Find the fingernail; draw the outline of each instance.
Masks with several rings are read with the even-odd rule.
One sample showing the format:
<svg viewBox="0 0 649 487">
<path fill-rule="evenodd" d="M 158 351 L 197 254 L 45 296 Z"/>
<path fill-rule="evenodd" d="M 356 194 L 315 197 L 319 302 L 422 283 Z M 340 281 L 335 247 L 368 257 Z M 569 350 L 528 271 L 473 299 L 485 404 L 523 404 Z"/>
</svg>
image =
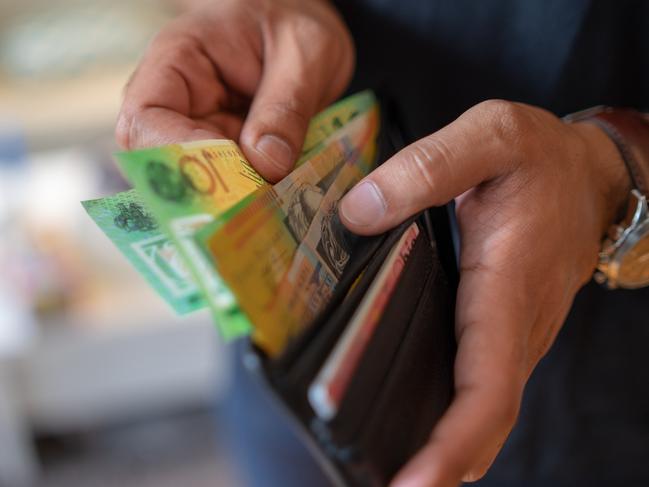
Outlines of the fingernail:
<svg viewBox="0 0 649 487">
<path fill-rule="evenodd" d="M 390 485 L 390 487 L 417 487 L 422 485 L 426 485 L 425 481 L 419 476 L 414 475 L 410 475 L 404 478 L 398 478 L 393 481 Z"/>
<path fill-rule="evenodd" d="M 480 479 L 482 477 L 476 473 L 472 472 L 469 472 L 462 477 L 462 482 L 467 483 L 471 483 L 476 481 Z"/>
<path fill-rule="evenodd" d="M 357 226 L 367 226 L 378 223 L 386 213 L 387 206 L 383 197 L 380 191 L 373 181 L 368 180 L 362 182 L 352 189 L 344 198 L 341 204 L 340 209 L 341 215 L 349 222 Z"/>
<path fill-rule="evenodd" d="M 490 461 L 487 465 L 470 471 L 463 476 L 462 481 L 466 483 L 473 482 L 479 480 L 486 475 L 487 472 L 493 461 L 493 459 L 491 463 Z"/>
<path fill-rule="evenodd" d="M 293 151 L 286 141 L 274 135 L 262 135 L 256 143 L 255 149 L 267 158 L 274 165 L 281 170 L 284 171 L 291 169 L 293 162 Z"/>
</svg>

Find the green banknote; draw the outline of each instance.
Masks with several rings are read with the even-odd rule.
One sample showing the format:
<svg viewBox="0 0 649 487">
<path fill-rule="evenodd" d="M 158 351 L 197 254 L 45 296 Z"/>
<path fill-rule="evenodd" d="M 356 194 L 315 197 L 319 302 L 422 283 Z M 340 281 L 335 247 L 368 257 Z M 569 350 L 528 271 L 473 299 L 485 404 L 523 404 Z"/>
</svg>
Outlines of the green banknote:
<svg viewBox="0 0 649 487">
<path fill-rule="evenodd" d="M 376 105 L 376 97 L 372 91 L 366 90 L 345 98 L 332 105 L 312 118 L 309 125 L 301 154 L 306 155 L 317 146 L 359 114 L 367 112 Z"/>
<path fill-rule="evenodd" d="M 223 336 L 227 338 L 233 338 L 250 332 L 250 324 L 237 305 L 236 301 L 215 270 L 199 249 L 193 237 L 197 231 L 240 200 L 266 183 L 247 162 L 236 144 L 228 140 L 208 140 L 121 153 L 117 154 L 119 165 L 162 228 L 176 246 L 191 274 L 203 292 L 207 303 Z"/>
<path fill-rule="evenodd" d="M 117 155 L 118 162 L 137 192 L 131 191 L 106 198 L 106 206 L 112 202 L 137 198 L 139 207 L 160 222 L 160 228 L 151 229 L 149 238 L 165 242 L 166 255 L 173 252 L 176 268 L 180 264 L 186 284 L 193 286 L 195 307 L 181 306 L 177 301 L 176 294 L 164 291 L 169 285 L 160 272 L 145 272 L 151 265 L 138 251 L 134 253 L 113 239 L 113 228 L 107 219 L 100 220 L 91 213 L 96 222 L 118 246 L 132 263 L 174 308 L 180 312 L 186 312 L 208 304 L 222 333 L 227 338 L 233 338 L 251 331 L 249 320 L 241 312 L 234 296 L 223 282 L 210 260 L 197 247 L 194 235 L 205 225 L 246 196 L 266 184 L 248 163 L 234 141 L 212 140 L 121 153 Z M 306 136 L 303 152 L 297 164 L 299 166 L 325 149 L 322 142 L 357 116 L 376 106 L 373 92 L 365 91 L 341 100 L 314 117 L 311 121 Z M 94 200 L 93 206 L 98 208 L 103 200 Z"/>
<path fill-rule="evenodd" d="M 157 222 L 147 209 L 136 192 L 131 190 L 101 199 L 85 201 L 82 204 L 90 216 L 147 281 L 176 312 L 182 314 L 202 308 L 206 305 L 201 292 L 191 276 L 179 254 L 176 247 L 160 229 Z"/>
</svg>

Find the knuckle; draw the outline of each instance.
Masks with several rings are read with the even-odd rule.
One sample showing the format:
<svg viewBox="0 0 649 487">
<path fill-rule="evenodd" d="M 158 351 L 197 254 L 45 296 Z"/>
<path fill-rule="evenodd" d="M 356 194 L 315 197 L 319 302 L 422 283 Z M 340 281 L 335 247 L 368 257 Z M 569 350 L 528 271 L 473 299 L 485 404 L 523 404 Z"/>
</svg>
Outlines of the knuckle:
<svg viewBox="0 0 649 487">
<path fill-rule="evenodd" d="M 414 144 L 404 153 L 404 157 L 403 164 L 409 174 L 411 179 L 418 185 L 424 185 L 426 192 L 432 197 L 431 204 L 446 203 L 433 198 L 440 193 L 440 182 L 446 180 L 450 180 L 450 166 L 452 158 L 451 150 L 448 146 L 441 138 L 434 136 L 430 136 L 429 138 Z"/>
<path fill-rule="evenodd" d="M 482 120 L 492 141 L 510 153 L 514 154 L 514 158 L 520 158 L 524 149 L 534 140 L 530 135 L 534 134 L 537 122 L 526 105 L 499 99 L 491 99 L 483 102 L 476 106 L 477 113 Z"/>
<path fill-rule="evenodd" d="M 312 39 L 318 43 L 316 44 L 321 44 L 324 39 L 333 38 L 334 34 L 333 29 L 326 23 L 320 22 L 315 16 L 304 14 L 299 16 L 295 19 L 295 23 L 294 25 L 300 39 Z"/>
<path fill-rule="evenodd" d="M 293 25 L 300 33 L 316 39 L 326 39 L 335 43 L 339 41 L 342 23 L 339 18 L 325 1 L 321 4 L 314 4 L 305 9 L 296 9 L 292 8 L 285 12 L 291 20 Z"/>
<path fill-rule="evenodd" d="M 509 140 L 518 136 L 525 131 L 529 124 L 529 119 L 527 111 L 524 107 L 516 103 L 503 100 L 491 100 L 487 102 L 489 120 L 493 129 L 501 138 Z"/>
<path fill-rule="evenodd" d="M 309 121 L 308 116 L 304 113 L 303 104 L 294 97 L 293 99 L 279 100 L 266 102 L 263 107 L 262 110 L 273 115 L 273 122 L 276 120 L 282 120 L 283 125 L 288 123 L 291 126 L 306 127 Z"/>
<path fill-rule="evenodd" d="M 179 36 L 173 44 L 168 47 L 165 54 L 166 62 L 171 65 L 183 65 L 189 61 L 193 60 L 201 50 L 199 42 L 196 38 L 189 36 Z"/>
<path fill-rule="evenodd" d="M 202 39 L 209 35 L 206 31 L 209 27 L 209 23 L 205 17 L 201 17 L 194 13 L 188 14 L 180 16 L 164 25 L 153 37 L 147 48 L 145 56 L 148 55 L 159 59 L 164 58 L 165 63 L 174 64 L 194 58 L 201 52 L 203 48 Z M 215 35 L 212 29 L 211 37 Z"/>
</svg>

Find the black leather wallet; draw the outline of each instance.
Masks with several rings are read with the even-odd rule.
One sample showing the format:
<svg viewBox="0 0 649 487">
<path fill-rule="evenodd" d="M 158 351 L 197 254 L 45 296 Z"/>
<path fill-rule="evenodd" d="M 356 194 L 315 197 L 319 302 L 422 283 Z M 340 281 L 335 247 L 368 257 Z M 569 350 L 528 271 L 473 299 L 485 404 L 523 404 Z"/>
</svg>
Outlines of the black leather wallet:
<svg viewBox="0 0 649 487">
<path fill-rule="evenodd" d="M 271 360 L 254 347 L 250 347 L 245 361 L 269 387 L 279 404 L 293 420 L 304 441 L 335 485 L 364 486 L 386 485 L 397 472 L 425 443 L 433 427 L 447 408 L 453 396 L 453 368 L 456 346 L 454 332 L 454 308 L 458 276 L 447 207 L 429 209 L 382 236 L 359 239 L 344 273 L 329 303 L 312 324 L 291 342 L 281 356 Z M 334 416 L 325 420 L 315 412 L 308 398 L 309 387 L 338 342 L 392 249 L 414 221 L 420 229 L 395 286 L 347 386 Z M 404 141 L 393 116 L 383 104 L 383 123 L 380 141 L 381 161 L 401 147 Z"/>
</svg>

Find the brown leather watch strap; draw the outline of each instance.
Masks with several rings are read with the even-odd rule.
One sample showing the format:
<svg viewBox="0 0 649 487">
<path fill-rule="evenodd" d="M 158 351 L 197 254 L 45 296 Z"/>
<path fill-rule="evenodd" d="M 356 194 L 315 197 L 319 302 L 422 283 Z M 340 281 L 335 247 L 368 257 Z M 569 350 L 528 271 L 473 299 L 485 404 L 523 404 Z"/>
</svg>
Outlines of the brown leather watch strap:
<svg viewBox="0 0 649 487">
<path fill-rule="evenodd" d="M 628 109 L 602 108 L 603 109 L 584 118 L 583 121 L 591 121 L 601 127 L 610 137 L 616 145 L 622 156 L 630 174 L 634 187 L 649 198 L 649 119 L 644 115 L 634 110 Z"/>
</svg>

